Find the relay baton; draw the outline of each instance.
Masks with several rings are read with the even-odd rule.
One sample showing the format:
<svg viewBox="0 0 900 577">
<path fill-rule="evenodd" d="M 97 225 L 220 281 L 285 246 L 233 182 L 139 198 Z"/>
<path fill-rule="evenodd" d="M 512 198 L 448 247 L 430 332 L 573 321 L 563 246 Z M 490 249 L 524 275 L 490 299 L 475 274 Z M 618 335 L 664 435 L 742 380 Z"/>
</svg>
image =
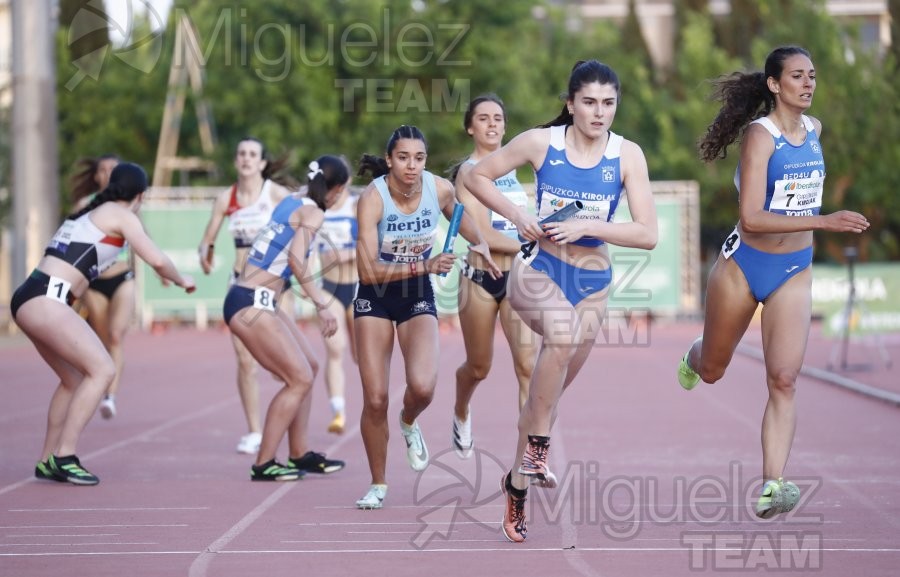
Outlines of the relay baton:
<svg viewBox="0 0 900 577">
<path fill-rule="evenodd" d="M 457 237 L 461 220 L 464 212 L 464 204 L 457 202 L 454 207 L 453 212 L 451 217 L 443 251 L 445 253 L 452 253 L 454 248 L 455 241 Z M 441 273 L 440 276 L 445 277 L 447 273 Z"/>
<path fill-rule="evenodd" d="M 576 200 L 561 209 L 546 217 L 538 223 L 542 226 L 549 223 L 558 222 L 568 219 L 576 213 L 584 208 L 583 201 Z M 532 251 L 536 245 L 536 240 L 522 244 L 521 250 L 524 258 L 530 257 Z"/>
</svg>

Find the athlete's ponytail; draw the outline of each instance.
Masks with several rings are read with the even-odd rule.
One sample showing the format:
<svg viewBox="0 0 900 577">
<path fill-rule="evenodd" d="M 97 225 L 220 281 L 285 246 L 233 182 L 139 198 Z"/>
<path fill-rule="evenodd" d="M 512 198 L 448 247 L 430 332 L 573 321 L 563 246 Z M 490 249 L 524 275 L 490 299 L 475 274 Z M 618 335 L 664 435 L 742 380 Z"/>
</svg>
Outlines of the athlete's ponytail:
<svg viewBox="0 0 900 577">
<path fill-rule="evenodd" d="M 124 162 L 119 164 L 112 170 L 109 183 L 105 189 L 95 196 L 89 204 L 79 211 L 69 216 L 68 219 L 76 219 L 89 212 L 106 202 L 123 200 L 130 202 L 140 194 L 146 191 L 148 184 L 147 174 L 140 165 Z"/>
<path fill-rule="evenodd" d="M 314 201 L 321 210 L 326 210 L 325 200 L 329 191 L 338 186 L 348 183 L 350 178 L 347 163 L 340 157 L 332 155 L 322 155 L 309 164 L 307 196 Z"/>
</svg>

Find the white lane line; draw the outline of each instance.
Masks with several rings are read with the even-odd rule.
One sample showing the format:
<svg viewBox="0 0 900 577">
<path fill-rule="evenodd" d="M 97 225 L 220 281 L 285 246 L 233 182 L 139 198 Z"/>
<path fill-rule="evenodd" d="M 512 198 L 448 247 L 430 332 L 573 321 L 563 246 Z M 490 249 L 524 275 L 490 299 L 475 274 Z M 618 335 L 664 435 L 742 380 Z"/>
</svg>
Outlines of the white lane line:
<svg viewBox="0 0 900 577">
<path fill-rule="evenodd" d="M 84 528 L 128 528 L 139 527 L 143 528 L 148 527 L 158 528 L 173 527 L 187 527 L 187 524 L 99 524 L 97 525 L 26 525 L 0 526 L 0 529 L 10 529 L 14 530 L 29 529 L 61 529 Z"/>
<path fill-rule="evenodd" d="M 48 508 L 8 509 L 7 512 L 28 512 L 32 513 L 41 512 L 109 512 L 127 511 L 129 512 L 138 511 L 178 511 L 183 510 L 187 511 L 198 510 L 207 510 L 211 507 L 116 507 L 114 508 Z"/>
<path fill-rule="evenodd" d="M 81 456 L 82 459 L 89 460 L 126 446 L 143 441 L 154 435 L 176 426 L 213 413 L 234 403 L 235 399 L 228 399 L 205 407 L 166 422 L 153 428 Z M 25 479 L 15 482 L 0 489 L 0 496 L 34 482 L 50 482 L 38 480 L 32 476 Z"/>
<path fill-rule="evenodd" d="M 403 554 L 456 553 L 468 555 L 481 552 L 492 553 L 510 553 L 517 556 L 529 553 L 558 553 L 562 551 L 557 547 L 547 548 L 523 548 L 512 546 L 507 547 L 419 549 L 412 548 L 388 549 L 331 549 L 309 550 L 240 550 L 220 551 L 218 554 L 237 555 L 284 554 L 356 554 L 384 554 L 399 553 Z M 110 556 L 196 555 L 198 551 L 133 551 L 115 552 L 105 551 L 99 552 L 0 553 L 0 557 L 62 557 Z M 685 552 L 685 547 L 590 547 L 579 549 L 583 552 L 596 553 L 612 553 L 617 552 L 642 554 L 660 552 Z M 900 553 L 900 548 L 823 548 L 818 550 L 823 552 L 856 554 L 863 553 L 882 553 L 895 554 Z M 721 551 L 732 554 L 736 551 L 732 548 L 718 548 L 708 547 L 704 551 Z"/>
<path fill-rule="evenodd" d="M 4 536 L 7 538 L 39 538 L 62 537 L 98 537 L 119 536 L 119 533 L 96 533 L 90 534 L 86 533 L 82 534 L 10 534 Z"/>
<path fill-rule="evenodd" d="M 97 542 L 75 543 L 48 543 L 26 543 L 4 544 L 0 544 L 0 547 L 16 547 L 25 546 L 56 547 L 75 546 L 79 547 L 104 545 L 102 546 L 114 545 L 118 546 L 127 545 L 159 545 L 159 542 Z"/>
<path fill-rule="evenodd" d="M 274 505 L 298 483 L 289 482 L 272 494 L 229 529 L 211 544 L 194 559 L 189 570 L 189 577 L 206 577 L 209 566 L 217 554 L 222 553 L 224 548 Z M 360 427 L 358 422 L 353 428 L 346 430 L 343 436 L 326 448 L 326 453 L 331 453 L 348 443 L 350 439 L 357 439 Z M 395 390 L 393 395 L 389 397 L 389 402 L 394 400 L 395 406 L 405 388 Z"/>
</svg>

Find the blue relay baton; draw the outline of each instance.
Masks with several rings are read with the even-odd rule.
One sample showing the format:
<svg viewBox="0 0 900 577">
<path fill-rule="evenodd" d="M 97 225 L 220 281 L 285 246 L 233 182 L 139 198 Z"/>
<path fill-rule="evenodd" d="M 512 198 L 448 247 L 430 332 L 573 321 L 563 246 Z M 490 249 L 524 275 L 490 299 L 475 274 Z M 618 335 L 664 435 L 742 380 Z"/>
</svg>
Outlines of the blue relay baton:
<svg viewBox="0 0 900 577">
<path fill-rule="evenodd" d="M 464 205 L 457 202 L 454 207 L 453 212 L 451 217 L 443 251 L 445 253 L 452 253 L 456 239 L 457 238 L 460 224 L 464 211 Z M 447 273 L 441 273 L 440 276 L 445 277 Z"/>
<path fill-rule="evenodd" d="M 542 226 L 549 223 L 562 221 L 569 218 L 584 208 L 583 201 L 576 200 L 561 209 L 546 217 L 538 223 Z M 532 252 L 537 244 L 536 240 L 531 242 L 522 244 L 521 250 L 524 260 L 532 256 Z"/>
</svg>

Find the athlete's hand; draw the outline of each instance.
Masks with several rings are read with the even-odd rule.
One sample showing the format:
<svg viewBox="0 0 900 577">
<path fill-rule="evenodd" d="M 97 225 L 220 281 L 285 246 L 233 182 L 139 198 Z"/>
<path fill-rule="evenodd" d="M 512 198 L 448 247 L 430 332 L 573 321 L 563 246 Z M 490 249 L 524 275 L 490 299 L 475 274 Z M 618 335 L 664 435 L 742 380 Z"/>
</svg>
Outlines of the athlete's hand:
<svg viewBox="0 0 900 577">
<path fill-rule="evenodd" d="M 317 308 L 318 320 L 319 318 L 320 331 L 325 338 L 333 336 L 337 330 L 337 320 L 334 314 L 328 308 L 325 307 L 321 308 Z"/>
<path fill-rule="evenodd" d="M 835 232 L 844 232 L 861 233 L 869 228 L 869 223 L 865 216 L 856 212 L 843 210 L 823 216 L 824 225 L 823 230 Z"/>
<path fill-rule="evenodd" d="M 196 289 L 195 283 L 193 277 L 189 275 L 181 274 L 182 281 L 179 286 L 185 289 L 185 293 L 189 294 L 193 293 Z"/>
<path fill-rule="evenodd" d="M 545 236 L 545 233 L 536 217 L 524 209 L 519 209 L 518 214 L 515 219 L 511 219 L 514 223 L 520 236 L 530 241 L 536 241 Z"/>
<path fill-rule="evenodd" d="M 587 222 L 579 219 L 569 219 L 569 220 L 553 222 L 543 225 L 544 232 L 551 241 L 557 244 L 563 244 L 576 241 L 587 235 Z"/>
<path fill-rule="evenodd" d="M 207 275 L 211 273 L 213 265 L 213 259 L 214 251 L 213 246 L 204 244 L 198 249 L 200 264 L 203 271 Z"/>
<path fill-rule="evenodd" d="M 424 269 L 430 274 L 443 274 L 451 271 L 457 258 L 455 254 L 451 252 L 447 253 L 442 252 L 437 255 L 423 262 Z"/>
<path fill-rule="evenodd" d="M 489 248 L 486 242 L 483 241 L 476 245 L 469 245 L 469 251 L 479 253 L 482 257 L 484 262 L 487 267 L 487 271 L 494 280 L 501 278 L 502 272 L 491 257 Z"/>
</svg>

